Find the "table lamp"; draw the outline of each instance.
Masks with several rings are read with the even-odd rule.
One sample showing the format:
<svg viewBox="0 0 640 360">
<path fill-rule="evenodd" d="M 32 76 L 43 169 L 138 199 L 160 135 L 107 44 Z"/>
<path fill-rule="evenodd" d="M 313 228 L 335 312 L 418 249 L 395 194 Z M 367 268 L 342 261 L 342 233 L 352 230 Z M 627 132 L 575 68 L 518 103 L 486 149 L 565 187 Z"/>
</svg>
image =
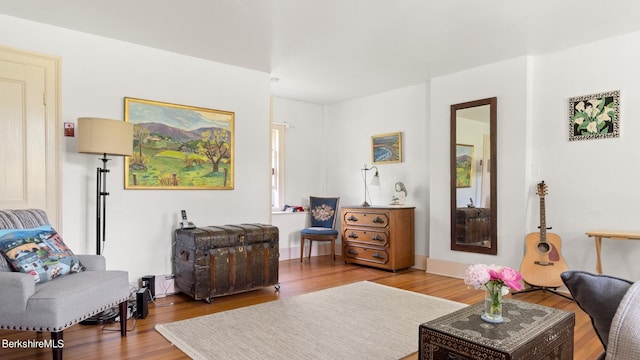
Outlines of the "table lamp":
<svg viewBox="0 0 640 360">
<path fill-rule="evenodd" d="M 362 205 L 361 206 L 365 207 L 369 207 L 370 205 L 367 201 L 368 194 L 367 179 L 367 172 L 371 170 L 375 170 L 375 173 L 371 181 L 371 185 L 374 186 L 379 186 L 380 182 L 378 168 L 375 166 L 368 167 L 364 164 L 362 169 L 361 170 L 363 174 L 364 185 L 365 199 Z"/>
</svg>

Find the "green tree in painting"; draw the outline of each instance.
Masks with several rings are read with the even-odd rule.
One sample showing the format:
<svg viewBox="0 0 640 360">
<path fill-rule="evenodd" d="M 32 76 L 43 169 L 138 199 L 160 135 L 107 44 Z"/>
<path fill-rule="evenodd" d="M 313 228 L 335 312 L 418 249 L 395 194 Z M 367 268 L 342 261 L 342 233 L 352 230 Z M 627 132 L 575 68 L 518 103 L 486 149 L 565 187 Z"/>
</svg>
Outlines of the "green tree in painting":
<svg viewBox="0 0 640 360">
<path fill-rule="evenodd" d="M 141 159 L 142 157 L 142 145 L 148 138 L 150 134 L 148 129 L 145 127 L 137 124 L 135 125 L 134 126 L 134 132 L 133 136 L 135 141 L 137 141 L 138 152 Z"/>
<path fill-rule="evenodd" d="M 130 159 L 130 164 L 131 168 L 142 170 L 146 169 L 145 163 L 145 159 L 142 152 L 142 146 L 147 140 L 150 135 L 148 129 L 141 125 L 135 123 L 133 131 L 134 145 L 134 151 L 137 147 L 137 154 L 135 151 L 132 155 Z"/>
<path fill-rule="evenodd" d="M 223 157 L 228 156 L 230 147 L 229 144 L 229 135 L 227 131 L 223 129 L 216 129 L 212 132 L 211 130 L 205 131 L 201 133 L 201 140 L 198 144 L 198 151 L 212 162 L 213 166 L 213 171 L 214 173 L 219 171 L 219 164 Z"/>
</svg>

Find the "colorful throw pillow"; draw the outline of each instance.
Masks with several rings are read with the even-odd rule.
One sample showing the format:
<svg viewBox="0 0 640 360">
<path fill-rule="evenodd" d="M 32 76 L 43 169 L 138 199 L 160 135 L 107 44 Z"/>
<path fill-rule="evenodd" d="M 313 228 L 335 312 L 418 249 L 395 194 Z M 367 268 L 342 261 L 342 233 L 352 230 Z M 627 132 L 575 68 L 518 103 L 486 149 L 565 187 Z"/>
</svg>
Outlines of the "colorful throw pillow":
<svg viewBox="0 0 640 360">
<path fill-rule="evenodd" d="M 85 270 L 79 260 L 66 245 L 59 234 L 49 226 L 49 228 L 43 227 L 31 229 L 15 229 L 0 236 L 0 251 L 15 270 L 32 275 L 36 283 L 42 283 L 70 273 L 79 272 Z"/>
<path fill-rule="evenodd" d="M 0 272 L 12 272 L 13 270 L 12 266 L 8 263 L 5 257 L 6 256 L 2 256 L 2 251 L 0 251 Z M 0 238 L 1 238 L 8 233 L 10 233 L 14 232 L 18 230 L 24 230 L 22 229 L 9 228 L 7 229 L 0 229 Z M 52 229 L 51 225 L 50 224 L 46 224 L 44 225 L 30 229 L 31 230 L 48 230 Z"/>
<path fill-rule="evenodd" d="M 32 228 L 22 228 L 18 229 L 16 228 L 4 229 L 0 229 L 0 238 L 9 233 L 13 233 L 17 231 L 23 231 L 28 230 L 32 231 L 51 230 L 52 226 L 49 224 L 45 224 L 40 226 Z"/>
<path fill-rule="evenodd" d="M 4 256 L 0 255 L 0 272 L 9 272 L 11 271 L 11 267 L 10 266 L 6 260 Z"/>
</svg>

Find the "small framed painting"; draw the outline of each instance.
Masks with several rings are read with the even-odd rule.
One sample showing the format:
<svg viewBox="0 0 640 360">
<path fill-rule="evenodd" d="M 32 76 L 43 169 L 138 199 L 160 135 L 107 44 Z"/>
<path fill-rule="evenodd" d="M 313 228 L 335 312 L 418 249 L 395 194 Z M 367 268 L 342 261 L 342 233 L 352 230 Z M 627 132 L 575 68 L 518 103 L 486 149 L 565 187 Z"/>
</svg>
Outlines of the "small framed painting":
<svg viewBox="0 0 640 360">
<path fill-rule="evenodd" d="M 607 92 L 569 98 L 569 141 L 580 140 L 619 137 L 620 95 L 620 90 Z"/>
<path fill-rule="evenodd" d="M 474 145 L 456 144 L 456 188 L 467 188 L 471 187 L 471 183 L 473 175 L 474 151 Z"/>
<path fill-rule="evenodd" d="M 400 131 L 395 133 L 391 133 L 372 136 L 372 162 L 375 164 L 396 163 L 402 161 L 402 137 Z"/>
</svg>

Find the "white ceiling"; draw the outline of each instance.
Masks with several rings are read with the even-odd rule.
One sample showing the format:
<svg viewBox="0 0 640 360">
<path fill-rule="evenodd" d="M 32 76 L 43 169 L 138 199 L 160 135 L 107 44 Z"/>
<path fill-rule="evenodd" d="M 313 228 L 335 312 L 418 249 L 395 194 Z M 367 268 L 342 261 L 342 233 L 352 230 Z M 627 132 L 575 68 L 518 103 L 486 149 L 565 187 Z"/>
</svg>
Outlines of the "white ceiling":
<svg viewBox="0 0 640 360">
<path fill-rule="evenodd" d="M 329 104 L 424 82 L 430 78 L 518 56 L 543 54 L 621 34 L 640 30 L 640 1 L 633 0 L 372 0 L 18 0 L 1 0 L 0 13 L 26 19 L 270 73 L 279 82 L 272 82 L 273 95 L 321 104 Z"/>
</svg>

